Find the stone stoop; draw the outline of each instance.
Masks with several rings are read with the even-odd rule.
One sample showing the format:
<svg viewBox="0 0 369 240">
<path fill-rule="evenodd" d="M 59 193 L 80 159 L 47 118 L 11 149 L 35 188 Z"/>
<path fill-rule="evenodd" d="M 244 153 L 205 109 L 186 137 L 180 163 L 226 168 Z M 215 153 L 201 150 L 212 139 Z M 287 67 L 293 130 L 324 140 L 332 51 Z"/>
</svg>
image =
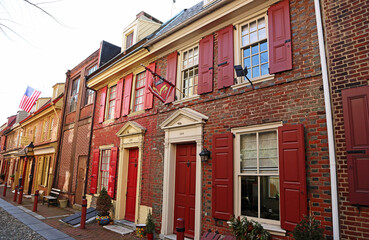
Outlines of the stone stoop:
<svg viewBox="0 0 369 240">
<path fill-rule="evenodd" d="M 136 225 L 132 222 L 131 222 L 124 220 L 114 220 L 114 225 L 107 225 L 103 227 L 106 229 L 115 232 L 119 234 L 124 235 L 134 232 L 136 229 Z"/>
<path fill-rule="evenodd" d="M 168 235 L 162 235 L 160 236 L 164 238 L 161 239 L 166 240 L 176 240 L 177 238 L 176 239 L 176 234 L 172 234 Z M 187 240 L 193 240 L 185 237 L 184 239 Z"/>
</svg>

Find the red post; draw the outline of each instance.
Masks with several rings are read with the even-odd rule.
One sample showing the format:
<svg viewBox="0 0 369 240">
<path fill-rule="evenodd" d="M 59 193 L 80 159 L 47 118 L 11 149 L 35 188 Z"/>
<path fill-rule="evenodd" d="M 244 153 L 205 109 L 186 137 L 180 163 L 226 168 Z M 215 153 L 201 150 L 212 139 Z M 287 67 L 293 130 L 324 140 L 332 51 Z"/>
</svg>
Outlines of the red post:
<svg viewBox="0 0 369 240">
<path fill-rule="evenodd" d="M 18 204 L 22 204 L 23 192 L 23 186 L 21 186 L 19 190 Z"/>
<path fill-rule="evenodd" d="M 14 194 L 13 201 L 16 202 L 17 200 L 18 186 L 19 185 L 16 185 Z"/>
<path fill-rule="evenodd" d="M 178 218 L 177 221 L 176 232 L 177 230 L 177 240 L 184 240 L 184 231 L 185 233 L 184 219 L 180 218 Z"/>
<path fill-rule="evenodd" d="M 81 217 L 80 227 L 81 229 L 85 229 L 86 216 L 87 204 L 87 200 L 84 195 L 82 202 L 82 206 Z"/>
<path fill-rule="evenodd" d="M 37 207 L 39 194 L 39 190 L 36 190 L 35 192 L 34 199 L 33 212 L 36 212 L 37 211 Z"/>
<path fill-rule="evenodd" d="M 7 189 L 7 184 L 5 181 L 3 192 L 3 195 L 5 198 Z"/>
</svg>

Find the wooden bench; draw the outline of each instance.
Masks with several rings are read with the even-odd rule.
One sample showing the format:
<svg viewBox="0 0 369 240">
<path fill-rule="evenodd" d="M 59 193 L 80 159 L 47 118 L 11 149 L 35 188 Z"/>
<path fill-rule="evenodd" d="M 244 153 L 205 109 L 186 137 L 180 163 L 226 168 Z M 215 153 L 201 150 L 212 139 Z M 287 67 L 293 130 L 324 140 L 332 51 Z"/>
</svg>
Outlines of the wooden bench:
<svg viewBox="0 0 369 240">
<path fill-rule="evenodd" d="M 61 190 L 60 189 L 52 188 L 50 192 L 50 195 L 46 196 L 43 197 L 43 204 L 42 202 L 43 206 L 46 200 L 48 204 L 48 208 L 50 204 L 57 206 L 58 204 L 58 198 L 60 194 Z"/>
</svg>

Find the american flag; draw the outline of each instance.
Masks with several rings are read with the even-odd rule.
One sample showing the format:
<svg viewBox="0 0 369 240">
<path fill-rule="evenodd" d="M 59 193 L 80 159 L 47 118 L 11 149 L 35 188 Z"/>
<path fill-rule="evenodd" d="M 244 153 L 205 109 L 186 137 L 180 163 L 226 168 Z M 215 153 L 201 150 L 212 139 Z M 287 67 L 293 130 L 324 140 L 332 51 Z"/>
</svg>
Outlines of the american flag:
<svg viewBox="0 0 369 240">
<path fill-rule="evenodd" d="M 19 108 L 20 108 L 27 112 L 30 112 L 35 102 L 38 98 L 41 93 L 41 92 L 34 89 L 28 86 L 27 87 L 26 91 L 23 97 L 19 106 Z"/>
</svg>

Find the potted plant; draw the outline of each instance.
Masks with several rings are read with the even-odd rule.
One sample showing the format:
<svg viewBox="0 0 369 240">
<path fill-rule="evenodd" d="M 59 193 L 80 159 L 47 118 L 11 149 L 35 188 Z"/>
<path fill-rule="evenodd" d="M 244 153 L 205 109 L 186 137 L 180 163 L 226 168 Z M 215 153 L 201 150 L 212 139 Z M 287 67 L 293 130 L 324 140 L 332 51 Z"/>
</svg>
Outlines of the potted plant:
<svg viewBox="0 0 369 240">
<path fill-rule="evenodd" d="M 312 216 L 305 216 L 301 221 L 295 228 L 292 233 L 294 239 L 299 240 L 319 240 L 323 239 L 323 233 L 324 229 L 321 227 L 319 222 Z"/>
<path fill-rule="evenodd" d="M 98 213 L 98 215 L 96 218 L 96 219 L 100 226 L 101 225 L 106 225 L 110 222 L 110 218 L 109 213 L 110 215 L 110 210 L 112 207 L 112 200 L 110 196 L 108 194 L 105 188 L 103 188 L 100 193 L 99 197 L 98 197 L 96 205 L 96 209 Z"/>
<path fill-rule="evenodd" d="M 232 217 L 232 219 L 228 222 L 232 231 L 232 232 L 237 239 L 238 240 L 252 240 L 256 239 L 261 240 L 266 240 L 270 239 L 270 235 L 269 232 L 264 229 L 261 224 L 255 221 L 248 221 L 246 217 L 240 218 L 241 217 L 236 218 Z"/>
<path fill-rule="evenodd" d="M 155 225 L 153 217 L 151 211 L 149 210 L 146 221 L 146 230 L 147 238 L 148 240 L 152 240 L 153 239 L 153 235 L 155 230 Z"/>
<path fill-rule="evenodd" d="M 9 176 L 11 177 L 10 178 L 13 183 L 14 181 L 15 175 L 13 174 Z"/>
</svg>

